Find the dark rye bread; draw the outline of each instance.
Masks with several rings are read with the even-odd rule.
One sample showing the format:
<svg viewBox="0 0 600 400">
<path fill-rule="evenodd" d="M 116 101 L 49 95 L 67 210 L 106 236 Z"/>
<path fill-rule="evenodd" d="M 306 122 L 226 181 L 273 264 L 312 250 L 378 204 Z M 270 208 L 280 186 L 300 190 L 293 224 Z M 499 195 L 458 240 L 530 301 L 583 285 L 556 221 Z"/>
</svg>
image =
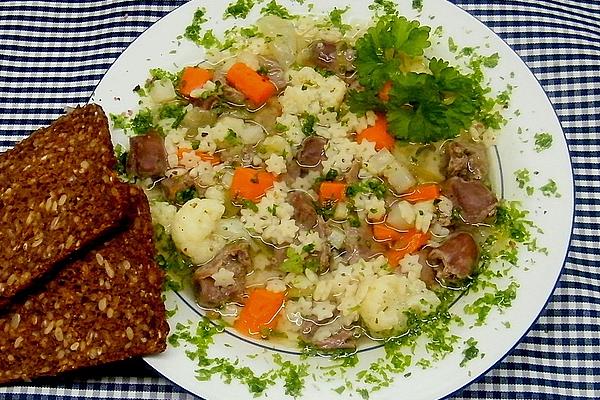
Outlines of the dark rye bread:
<svg viewBox="0 0 600 400">
<path fill-rule="evenodd" d="M 135 215 L 127 229 L 115 234 L 110 240 L 97 246 L 76 260 L 63 265 L 51 279 L 33 293 L 11 304 L 7 312 L 0 315 L 0 383 L 51 375 L 66 371 L 163 351 L 166 347 L 166 339 L 168 332 L 164 305 L 161 296 L 163 272 L 154 262 L 153 230 L 147 198 L 139 188 L 129 186 Z"/>
<path fill-rule="evenodd" d="M 27 288 L 56 264 L 118 225 L 125 215 L 129 201 L 127 185 L 120 183 L 112 169 L 115 162 L 106 116 L 98 105 L 89 105 L 82 108 L 78 108 L 57 120 L 49 127 L 40 129 L 8 151 L 0 156 L 0 310 L 16 294 Z"/>
</svg>

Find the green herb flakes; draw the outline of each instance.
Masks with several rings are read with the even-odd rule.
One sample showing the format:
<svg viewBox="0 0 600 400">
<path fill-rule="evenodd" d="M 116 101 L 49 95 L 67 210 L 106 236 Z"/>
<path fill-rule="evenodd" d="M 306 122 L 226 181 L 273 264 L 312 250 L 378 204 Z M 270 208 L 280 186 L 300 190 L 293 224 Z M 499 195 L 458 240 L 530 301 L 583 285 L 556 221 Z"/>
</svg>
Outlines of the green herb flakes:
<svg viewBox="0 0 600 400">
<path fill-rule="evenodd" d="M 368 8 L 378 14 L 391 15 L 397 15 L 398 13 L 397 6 L 397 2 L 390 0 L 374 0 Z"/>
<path fill-rule="evenodd" d="M 534 189 L 532 186 L 528 185 L 530 181 L 530 171 L 526 169 L 520 169 L 515 171 L 515 178 L 518 184 L 518 188 L 525 189 L 528 195 L 532 195 L 534 191 Z"/>
<path fill-rule="evenodd" d="M 423 10 L 423 0 L 412 0 L 412 8 L 420 12 Z"/>
<path fill-rule="evenodd" d="M 463 368 L 467 363 L 467 362 L 475 358 L 479 355 L 479 349 L 476 347 L 478 343 L 475 339 L 471 337 L 465 341 L 465 346 L 466 346 L 462 353 L 463 354 L 463 358 L 459 365 Z"/>
<path fill-rule="evenodd" d="M 184 37 L 188 39 L 197 44 L 200 44 L 201 38 L 201 25 L 208 20 L 205 18 L 206 10 L 203 8 L 198 8 L 194 13 L 192 21 L 190 25 L 186 27 L 184 33 Z"/>
<path fill-rule="evenodd" d="M 138 135 L 142 135 L 147 133 L 155 127 L 152 113 L 150 109 L 142 109 L 135 115 L 131 121 L 131 128 L 134 134 Z"/>
<path fill-rule="evenodd" d="M 238 0 L 235 2 L 229 4 L 225 10 L 223 17 L 225 19 L 229 18 L 242 19 L 247 17 L 247 16 L 254 6 L 254 0 Z"/>
<path fill-rule="evenodd" d="M 278 4 L 275 0 L 271 0 L 268 4 L 261 9 L 260 13 L 263 15 L 273 15 L 279 17 L 283 19 L 292 19 L 297 17 L 290 14 L 288 10 L 284 7 Z"/>
<path fill-rule="evenodd" d="M 546 132 L 542 132 L 534 135 L 535 143 L 535 150 L 536 152 L 540 152 L 548 149 L 552 146 L 553 140 L 553 138 L 551 134 Z"/>
<path fill-rule="evenodd" d="M 557 197 L 557 198 L 561 197 L 561 195 L 558 191 L 557 185 L 555 181 L 551 179 L 549 179 L 548 183 L 547 183 L 539 188 L 543 195 L 547 197 Z"/>
<path fill-rule="evenodd" d="M 477 317 L 475 324 L 478 326 L 483 325 L 488 315 L 493 308 L 503 309 L 511 306 L 516 296 L 516 292 L 519 285 L 515 282 L 513 282 L 504 290 L 500 290 L 494 293 L 486 293 L 481 297 L 477 299 L 471 304 L 465 305 L 464 310 L 466 313 L 476 315 Z"/>
<path fill-rule="evenodd" d="M 347 32 L 352 26 L 343 23 L 342 18 L 343 14 L 350 10 L 348 5 L 345 9 L 340 9 L 334 8 L 329 14 L 329 20 L 332 26 L 337 28 L 341 33 Z"/>
</svg>

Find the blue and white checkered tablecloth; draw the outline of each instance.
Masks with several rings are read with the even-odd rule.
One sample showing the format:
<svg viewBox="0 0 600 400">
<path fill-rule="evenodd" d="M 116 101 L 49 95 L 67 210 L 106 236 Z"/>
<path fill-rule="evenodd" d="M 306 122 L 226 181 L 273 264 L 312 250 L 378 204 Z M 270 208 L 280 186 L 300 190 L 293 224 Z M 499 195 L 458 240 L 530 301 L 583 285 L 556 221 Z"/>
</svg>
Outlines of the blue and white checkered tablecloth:
<svg viewBox="0 0 600 400">
<path fill-rule="evenodd" d="M 551 399 L 600 398 L 600 219 L 600 55 L 600 0 L 502 0 L 452 0 L 482 21 L 504 39 L 526 62 L 540 81 L 555 107 L 562 123 L 571 152 L 576 185 L 576 214 L 571 246 L 561 279 L 550 302 L 531 330 L 511 354 L 485 375 L 452 397 L 458 399 L 514 399 L 537 398 Z M 179 0 L 66 0 L 27 1 L 0 0 L 0 151 L 6 149 L 38 127 L 46 125 L 63 112 L 66 106 L 86 103 L 94 88 L 105 72 L 129 43 L 160 18 L 184 2 Z M 0 399 L 64 399 L 87 398 L 143 399 L 192 399 L 196 398 L 158 375 L 139 359 L 115 365 L 21 385 L 0 388 Z"/>
</svg>

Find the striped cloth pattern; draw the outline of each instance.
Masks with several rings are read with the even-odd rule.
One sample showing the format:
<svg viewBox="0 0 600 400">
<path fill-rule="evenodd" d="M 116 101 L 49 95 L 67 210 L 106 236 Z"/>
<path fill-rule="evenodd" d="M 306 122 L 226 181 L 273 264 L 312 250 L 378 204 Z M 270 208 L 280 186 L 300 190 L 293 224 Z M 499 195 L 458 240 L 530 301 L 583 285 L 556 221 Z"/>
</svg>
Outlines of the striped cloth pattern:
<svg viewBox="0 0 600 400">
<path fill-rule="evenodd" d="M 548 94 L 562 122 L 572 156 L 576 187 L 576 213 L 573 237 L 565 268 L 553 297 L 535 325 L 514 351 L 485 375 L 450 398 L 457 399 L 555 399 L 600 398 L 600 242 L 597 238 L 600 227 L 600 53 L 600 1 L 549 0 L 511 1 L 452 0 L 453 2 L 481 20 L 511 45 L 530 67 Z M 33 130 L 48 123 L 62 113 L 65 107 L 85 103 L 103 74 L 129 43 L 161 17 L 185 1 L 179 0 L 141 0 L 21 1 L 1 0 L 0 5 L 0 151 L 5 150 Z M 65 377 L 61 379 L 0 388 L 0 399 L 65 399 L 88 398 L 143 399 L 194 399 L 198 398 L 171 384 L 139 361 L 128 366 L 119 374 L 106 370 L 98 375 Z"/>
</svg>

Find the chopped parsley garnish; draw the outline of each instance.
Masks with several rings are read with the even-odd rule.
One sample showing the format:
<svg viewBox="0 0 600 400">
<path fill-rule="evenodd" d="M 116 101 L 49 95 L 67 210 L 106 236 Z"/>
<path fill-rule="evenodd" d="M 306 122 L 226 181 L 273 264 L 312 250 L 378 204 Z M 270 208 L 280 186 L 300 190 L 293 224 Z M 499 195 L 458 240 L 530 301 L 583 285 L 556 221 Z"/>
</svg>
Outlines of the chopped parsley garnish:
<svg viewBox="0 0 600 400">
<path fill-rule="evenodd" d="M 135 135 L 142 135 L 147 133 L 155 127 L 152 113 L 150 109 L 142 109 L 135 115 L 131 121 L 131 128 Z"/>
<path fill-rule="evenodd" d="M 395 15 L 398 13 L 397 8 L 397 2 L 390 0 L 374 0 L 368 8 L 373 11 L 377 13 L 382 13 L 386 15 Z"/>
<path fill-rule="evenodd" d="M 124 151 L 124 150 L 122 146 L 123 145 L 117 144 L 114 149 L 115 153 L 115 156 L 117 160 L 117 163 L 115 168 L 117 173 L 121 176 L 125 176 L 126 174 L 127 160 L 128 156 L 128 152 Z"/>
<path fill-rule="evenodd" d="M 412 8 L 420 12 L 423 8 L 423 0 L 412 0 Z"/>
<path fill-rule="evenodd" d="M 292 16 L 286 8 L 278 4 L 275 0 L 271 0 L 268 4 L 261 9 L 260 13 L 263 15 L 273 15 L 279 17 L 283 19 L 292 19 L 296 16 Z"/>
<path fill-rule="evenodd" d="M 426 64 L 432 73 L 405 72 L 409 69 L 407 62 L 423 55 L 424 50 L 430 46 L 429 36 L 430 28 L 398 16 L 385 16 L 367 30 L 366 34 L 357 40 L 356 47 L 357 57 L 355 63 L 359 81 L 364 88 L 362 91 L 350 90 L 348 101 L 351 111 L 361 114 L 369 110 L 386 112 L 390 132 L 399 139 L 414 142 L 426 143 L 456 137 L 462 130 L 467 129 L 476 121 L 480 121 L 487 127 L 498 129 L 504 121 L 498 112 L 494 111 L 495 101 L 486 97 L 489 90 L 482 88 L 479 76 L 464 74 L 444 60 L 433 58 Z M 387 99 L 379 93 L 384 86 L 389 88 Z"/>
<path fill-rule="evenodd" d="M 281 133 L 286 131 L 289 129 L 288 126 L 285 125 L 281 123 L 277 122 L 274 127 L 275 131 Z"/>
<path fill-rule="evenodd" d="M 175 291 L 181 290 L 184 286 L 184 282 L 188 281 L 193 270 L 191 261 L 185 256 L 178 251 L 170 235 L 161 224 L 155 224 L 154 228 L 155 246 L 157 250 L 156 263 L 167 272 L 167 279 L 164 286 Z"/>
<path fill-rule="evenodd" d="M 184 33 L 184 37 L 188 39 L 197 44 L 200 44 L 201 38 L 201 26 L 204 22 L 208 22 L 205 16 L 206 12 L 205 8 L 198 8 L 194 13 L 192 21 L 190 25 L 186 27 Z"/>
<path fill-rule="evenodd" d="M 159 109 L 158 113 L 160 119 L 171 119 L 169 118 L 175 119 L 171 125 L 172 128 L 177 128 L 181 123 L 187 112 L 184 103 L 168 103 L 163 105 Z"/>
<path fill-rule="evenodd" d="M 557 185 L 555 181 L 551 179 L 549 179 L 548 183 L 547 183 L 539 188 L 543 195 L 547 197 L 561 197 L 561 194 L 556 190 L 558 190 Z"/>
<path fill-rule="evenodd" d="M 226 143 L 230 145 L 231 146 L 239 145 L 241 142 L 237 134 L 233 129 L 229 128 L 227 133 L 224 139 Z"/>
<path fill-rule="evenodd" d="M 175 196 L 175 200 L 176 204 L 182 205 L 189 201 L 190 200 L 197 197 L 198 195 L 196 188 L 194 186 L 178 191 Z"/>
<path fill-rule="evenodd" d="M 280 354 L 273 354 L 273 360 L 280 368 L 273 373 L 284 380 L 285 393 L 290 396 L 297 397 L 301 394 L 304 387 L 304 378 L 308 376 L 308 364 L 302 363 L 293 363 L 288 360 L 284 361 Z"/>
<path fill-rule="evenodd" d="M 267 210 L 272 216 L 276 216 L 277 214 L 277 209 L 278 205 L 276 204 L 271 205 L 273 206 L 269 206 L 268 205 Z"/>
<path fill-rule="evenodd" d="M 255 203 L 251 201 L 246 199 L 242 199 L 240 202 L 243 207 L 251 210 L 255 212 L 258 212 L 258 207 Z"/>
<path fill-rule="evenodd" d="M 314 127 L 317 121 L 317 117 L 311 114 L 307 114 L 302 117 L 304 118 L 303 119 L 301 125 L 301 129 L 303 133 L 307 136 L 310 136 L 315 134 L 316 133 Z"/>
<path fill-rule="evenodd" d="M 500 308 L 509 308 L 516 297 L 516 291 L 519 285 L 515 282 L 511 282 L 509 286 L 504 290 L 500 290 L 493 293 L 486 293 L 481 297 L 474 301 L 473 303 L 465 305 L 464 311 L 469 314 L 473 314 L 477 316 L 475 325 L 479 326 L 483 324 L 493 307 Z"/>
<path fill-rule="evenodd" d="M 253 25 L 254 26 L 246 27 L 242 27 L 240 30 L 240 34 L 244 37 L 249 38 L 257 36 L 258 32 L 258 27 Z"/>
<path fill-rule="evenodd" d="M 520 169 L 515 171 L 515 178 L 518 184 L 519 188 L 524 189 L 525 189 L 528 195 L 532 195 L 534 190 L 534 188 L 528 184 L 530 181 L 530 171 L 526 169 Z"/>
<path fill-rule="evenodd" d="M 303 259 L 301 255 L 293 250 L 292 248 L 288 248 L 286 251 L 287 258 L 281 263 L 280 269 L 285 272 L 292 272 L 297 274 L 301 274 L 304 270 L 303 265 Z"/>
<path fill-rule="evenodd" d="M 375 195 L 379 199 L 383 199 L 388 189 L 384 182 L 380 180 L 375 178 L 371 178 L 371 179 L 360 181 L 351 185 L 346 188 L 346 195 L 349 197 L 354 197 L 361 192 L 366 194 L 371 193 Z"/>
<path fill-rule="evenodd" d="M 208 49 L 221 46 L 221 42 L 218 39 L 214 34 L 212 29 L 210 29 L 205 31 L 204 35 L 203 35 L 196 40 L 195 39 L 195 43 L 202 46 L 207 49 Z"/>
<path fill-rule="evenodd" d="M 332 26 L 338 28 L 340 32 L 344 33 L 348 31 L 352 26 L 343 23 L 342 19 L 342 15 L 350 9 L 348 5 L 345 9 L 340 9 L 334 8 L 329 14 L 329 20 Z"/>
<path fill-rule="evenodd" d="M 178 83 L 182 72 L 177 73 L 173 73 L 168 71 L 161 68 L 152 68 L 149 72 L 151 77 L 151 81 L 159 80 L 169 80 L 176 86 Z"/>
<path fill-rule="evenodd" d="M 116 114 L 110 113 L 109 116 L 114 128 L 117 129 L 126 129 L 130 127 L 130 123 L 129 119 L 124 113 L 120 114 Z"/>
<path fill-rule="evenodd" d="M 319 262 L 315 258 L 311 257 L 304 258 L 301 254 L 297 252 L 291 247 L 286 250 L 286 255 L 288 257 L 284 260 L 280 266 L 280 269 L 285 272 L 290 272 L 298 274 L 302 274 L 306 268 L 314 271 L 318 270 L 319 266 Z M 314 245 L 312 245 L 312 249 L 310 247 L 306 250 L 311 250 L 310 252 L 304 251 L 307 246 L 302 249 L 304 253 L 310 254 L 314 249 Z"/>
<path fill-rule="evenodd" d="M 550 148 L 553 142 L 553 138 L 552 135 L 546 132 L 542 132 L 534 135 L 535 143 L 535 148 L 536 152 L 540 152 L 542 151 Z"/>
<path fill-rule="evenodd" d="M 479 355 L 479 349 L 476 347 L 478 343 L 475 339 L 471 337 L 465 342 L 466 347 L 463 351 L 463 360 L 458 364 L 462 367 L 464 367 L 467 363 L 467 362 L 475 358 Z"/>
<path fill-rule="evenodd" d="M 532 222 L 526 219 L 528 212 L 520 210 L 517 202 L 502 201 L 497 207 L 495 226 L 500 234 L 511 240 L 513 240 L 519 243 L 525 243 L 531 240 L 531 235 L 530 230 L 533 226 Z"/>
<path fill-rule="evenodd" d="M 254 6 L 254 0 L 238 0 L 234 3 L 230 3 L 225 10 L 223 17 L 224 19 L 231 18 L 239 19 L 246 18 L 247 16 Z"/>
</svg>

